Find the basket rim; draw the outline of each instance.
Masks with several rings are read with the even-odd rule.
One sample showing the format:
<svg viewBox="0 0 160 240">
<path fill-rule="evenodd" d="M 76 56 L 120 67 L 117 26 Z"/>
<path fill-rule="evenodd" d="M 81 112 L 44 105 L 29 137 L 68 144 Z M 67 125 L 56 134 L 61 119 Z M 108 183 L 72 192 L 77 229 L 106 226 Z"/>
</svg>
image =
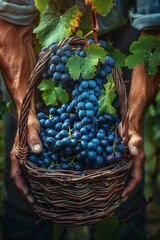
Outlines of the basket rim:
<svg viewBox="0 0 160 240">
<path fill-rule="evenodd" d="M 26 161 L 24 166 L 25 170 L 26 173 L 35 178 L 53 180 L 57 179 L 57 181 L 62 182 L 60 181 L 64 182 L 64 180 L 71 182 L 80 182 L 89 180 L 91 181 L 96 180 L 107 177 L 115 175 L 115 178 L 117 173 L 123 173 L 123 171 L 126 171 L 130 169 L 132 165 L 132 157 L 126 157 L 128 158 L 124 158 L 118 162 L 111 165 L 99 169 L 85 170 L 81 172 L 82 174 L 78 171 L 73 170 L 53 169 L 46 169 L 38 167 L 34 164 L 32 162 Z"/>
</svg>

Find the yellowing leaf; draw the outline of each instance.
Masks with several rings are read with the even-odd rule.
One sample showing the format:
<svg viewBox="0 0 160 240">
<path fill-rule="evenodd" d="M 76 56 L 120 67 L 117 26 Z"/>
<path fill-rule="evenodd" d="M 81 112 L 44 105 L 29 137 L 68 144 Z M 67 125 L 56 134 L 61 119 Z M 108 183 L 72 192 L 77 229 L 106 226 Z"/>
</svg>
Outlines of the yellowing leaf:
<svg viewBox="0 0 160 240">
<path fill-rule="evenodd" d="M 41 19 L 39 25 L 34 31 L 39 39 L 42 46 L 48 46 L 53 42 L 58 42 L 65 38 L 68 38 L 74 32 L 75 32 L 79 25 L 81 18 L 82 14 L 77 5 L 76 5 L 69 9 L 61 16 L 60 17 L 59 13 L 55 13 L 49 9 L 41 15 Z"/>
<path fill-rule="evenodd" d="M 44 11 L 45 11 L 45 10 L 47 6 L 47 1 L 45 0 L 34 0 L 35 5 L 37 9 L 38 9 L 40 13 Z"/>
<path fill-rule="evenodd" d="M 85 0 L 85 4 L 87 5 L 91 5 L 92 4 L 92 0 Z"/>
<path fill-rule="evenodd" d="M 86 5 L 90 5 L 92 6 L 92 10 L 96 11 L 98 13 L 103 16 L 105 16 L 110 12 L 113 7 L 113 0 L 85 0 Z"/>
</svg>

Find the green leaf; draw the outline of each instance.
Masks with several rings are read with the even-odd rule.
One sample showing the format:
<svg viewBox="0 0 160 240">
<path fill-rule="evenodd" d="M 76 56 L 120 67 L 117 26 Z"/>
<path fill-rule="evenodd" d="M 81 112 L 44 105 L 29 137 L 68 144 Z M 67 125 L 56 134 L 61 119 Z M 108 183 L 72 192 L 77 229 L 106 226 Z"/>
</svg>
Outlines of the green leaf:
<svg viewBox="0 0 160 240">
<path fill-rule="evenodd" d="M 125 229 L 125 225 L 118 217 L 114 216 L 112 216 L 112 217 L 95 225 L 95 228 L 96 230 L 94 234 L 94 238 L 97 240 L 113 240 L 111 239 L 117 240 L 121 240 L 122 238 L 122 233 L 123 233 Z M 107 228 L 107 232 L 106 230 Z"/>
<path fill-rule="evenodd" d="M 45 0 L 34 0 L 35 5 L 37 9 L 38 9 L 40 13 L 44 11 L 45 11 L 45 10 L 47 6 L 47 1 Z"/>
<path fill-rule="evenodd" d="M 55 87 L 51 79 L 47 80 L 42 80 L 38 87 L 39 90 L 42 91 L 42 97 L 48 107 L 48 105 L 56 106 L 60 104 L 60 103 L 63 104 L 67 103 L 69 99 L 68 95 L 65 90 L 64 90 L 60 87 Z"/>
<path fill-rule="evenodd" d="M 82 14 L 77 5 L 76 5 L 70 8 L 61 16 L 60 13 L 56 12 L 53 11 L 48 8 L 45 12 L 41 14 L 41 17 L 40 22 L 38 27 L 34 29 L 34 31 L 37 35 L 42 46 L 48 46 L 53 42 L 58 42 L 62 40 L 63 38 L 67 38 L 72 35 L 73 31 L 74 33 L 79 26 Z"/>
<path fill-rule="evenodd" d="M 154 52 L 150 55 L 149 62 L 148 71 L 147 71 L 149 75 L 152 75 L 156 73 L 157 71 L 157 67 L 160 63 L 160 47 L 157 47 Z M 146 65 L 147 67 L 147 62 Z"/>
<path fill-rule="evenodd" d="M 100 15 L 105 16 L 110 12 L 113 7 L 113 0 L 102 0 L 104 1 L 96 0 L 85 0 L 86 5 L 91 5 L 93 10 L 94 11 L 95 11 L 100 14 Z"/>
<path fill-rule="evenodd" d="M 34 29 L 34 33 L 36 33 L 36 37 L 38 38 L 41 45 L 44 46 L 48 47 L 49 46 L 52 41 L 53 43 L 52 37 L 53 39 L 53 33 L 58 23 L 60 18 L 60 14 L 58 13 L 52 14 L 54 13 L 50 10 L 48 10 L 41 14 L 40 22 L 38 26 Z"/>
<path fill-rule="evenodd" d="M 129 55 L 126 59 L 126 64 L 130 69 L 144 62 L 148 75 L 154 75 L 157 71 L 157 67 L 160 63 L 160 39 L 152 35 L 148 35 L 150 36 L 143 36 L 139 37 L 139 39 L 131 44 L 130 49 L 131 55 Z"/>
<path fill-rule="evenodd" d="M 13 102 L 11 101 L 7 101 L 7 102 L 3 100 L 0 99 L 0 119 L 2 119 L 4 113 L 5 114 L 7 112 L 9 112 L 13 106 Z"/>
<path fill-rule="evenodd" d="M 112 76 L 111 73 L 108 77 L 108 83 L 104 85 L 104 88 L 102 94 L 99 99 L 99 110 L 100 114 L 102 114 L 109 113 L 113 115 L 116 114 L 116 110 L 113 106 L 113 102 L 116 96 L 116 87 Z"/>
<path fill-rule="evenodd" d="M 96 70 L 96 66 L 101 59 L 101 62 L 104 62 L 106 57 L 106 53 L 104 49 L 99 46 L 99 44 L 93 44 L 88 47 L 85 47 L 84 50 L 86 54 L 86 58 L 80 57 L 76 55 L 73 55 L 68 61 L 66 66 L 68 67 L 70 73 L 72 78 L 75 80 L 79 78 L 80 74 L 82 74 L 83 78 L 88 79 L 90 79 L 94 77 Z"/>
<path fill-rule="evenodd" d="M 126 55 L 120 51 L 120 50 L 113 47 L 113 43 L 112 43 L 110 38 L 107 38 L 107 51 L 108 51 L 110 56 L 115 60 L 115 63 L 117 67 L 118 68 L 120 73 L 122 74 L 122 67 L 125 67 L 125 63 Z"/>
<path fill-rule="evenodd" d="M 76 31 L 76 36 L 80 38 L 84 37 L 83 36 L 83 31 L 79 29 L 80 30 Z"/>
<path fill-rule="evenodd" d="M 140 53 L 138 58 L 136 54 L 135 55 L 133 54 L 134 55 L 129 55 L 126 59 L 126 65 L 127 65 L 129 69 L 131 69 L 140 64 L 144 62 L 144 58 L 142 54 L 140 57 Z"/>
<path fill-rule="evenodd" d="M 69 59 L 66 65 L 67 68 L 68 66 L 69 72 L 70 74 L 73 79 L 76 80 L 79 78 L 81 71 L 82 73 L 83 66 L 85 59 L 77 55 L 72 55 Z"/>
</svg>

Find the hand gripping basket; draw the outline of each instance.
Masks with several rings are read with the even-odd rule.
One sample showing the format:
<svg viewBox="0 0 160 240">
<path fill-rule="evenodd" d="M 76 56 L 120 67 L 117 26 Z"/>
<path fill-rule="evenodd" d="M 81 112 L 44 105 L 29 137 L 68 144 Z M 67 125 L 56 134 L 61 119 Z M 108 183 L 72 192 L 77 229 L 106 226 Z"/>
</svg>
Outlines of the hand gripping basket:
<svg viewBox="0 0 160 240">
<path fill-rule="evenodd" d="M 50 55 L 50 50 L 49 50 L 43 54 L 38 61 L 31 75 L 28 86 L 27 92 L 24 98 L 21 113 L 19 128 L 20 141 L 17 155 L 26 175 L 31 191 L 35 197 L 36 201 L 33 205 L 34 210 L 41 218 L 48 219 L 55 223 L 67 226 L 75 226 L 90 225 L 108 218 L 113 215 L 121 203 L 121 194 L 127 180 L 132 163 L 132 160 L 128 153 L 124 154 L 122 160 L 116 164 L 97 170 L 89 170 L 84 172 L 84 175 L 77 175 L 77 171 L 65 170 L 48 170 L 40 168 L 27 160 L 27 156 L 29 149 L 27 145 L 27 123 L 32 94 L 37 82 L 40 78 L 42 70 L 45 68 Z M 127 147 L 127 131 L 128 127 L 127 122 L 128 113 L 127 104 L 127 100 L 125 86 L 121 77 L 116 68 L 113 68 L 113 77 L 114 77 L 120 102 L 121 114 L 125 143 Z M 59 43 L 62 44 L 67 41 L 72 45 L 82 44 L 85 45 L 87 40 L 74 37 Z"/>
</svg>

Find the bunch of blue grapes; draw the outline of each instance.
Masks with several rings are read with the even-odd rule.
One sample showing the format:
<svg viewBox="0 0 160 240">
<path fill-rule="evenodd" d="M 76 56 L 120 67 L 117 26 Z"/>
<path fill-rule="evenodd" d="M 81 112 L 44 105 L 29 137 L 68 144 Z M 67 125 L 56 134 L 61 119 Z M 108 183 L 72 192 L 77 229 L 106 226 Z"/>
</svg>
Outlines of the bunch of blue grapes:
<svg viewBox="0 0 160 240">
<path fill-rule="evenodd" d="M 52 78 L 52 80 L 55 85 L 59 85 L 68 92 L 72 92 L 75 86 L 76 82 L 72 78 L 69 73 L 68 68 L 66 67 L 66 63 L 67 63 L 69 58 L 73 55 L 77 55 L 81 57 L 86 57 L 86 54 L 82 45 L 77 45 L 73 48 L 69 43 L 65 43 L 62 47 L 57 43 L 53 43 L 49 46 L 51 52 L 47 67 L 46 68 L 42 74 L 43 79 L 48 79 Z M 112 68 L 114 65 L 114 60 L 109 56 L 107 56 L 106 59 L 105 64 L 101 64 L 101 70 L 98 75 L 104 79 L 103 85 L 106 81 L 106 76 L 110 73 L 111 73 Z M 100 40 L 99 45 L 105 49 L 106 49 L 107 46 L 105 42 Z M 88 40 L 88 44 L 95 44 L 94 40 Z M 42 47 L 42 53 L 46 51 L 48 48 L 44 47 L 43 49 Z"/>
<path fill-rule="evenodd" d="M 99 98 L 101 95 L 103 86 L 107 81 L 107 76 L 112 70 L 115 64 L 113 59 L 107 55 L 104 63 L 99 62 L 95 76 L 93 79 L 86 80 L 81 76 L 75 82 L 71 77 L 66 66 L 67 61 L 73 54 L 77 54 L 82 57 L 86 57 L 85 53 L 82 46 L 78 46 L 73 49 L 70 44 L 66 44 L 62 47 L 55 43 L 50 46 L 52 52 L 49 60 L 47 69 L 43 73 L 43 77 L 47 78 L 52 77 L 53 82 L 60 85 L 67 91 L 71 92 L 72 100 L 67 104 L 65 104 L 60 107 L 51 107 L 47 115 L 42 112 L 38 113 L 37 117 L 41 127 L 40 137 L 43 147 L 41 154 L 36 155 L 31 152 L 29 153 L 28 160 L 39 167 L 47 169 L 58 169 L 79 171 L 84 174 L 84 170 L 102 168 L 120 161 L 125 151 L 125 148 L 120 139 L 115 133 L 115 131 L 120 122 L 120 119 L 118 115 L 104 114 L 103 115 L 99 114 Z M 99 41 L 100 46 L 106 49 L 106 43 L 103 41 Z M 88 44 L 94 43 L 94 40 L 89 40 Z"/>
<path fill-rule="evenodd" d="M 67 64 L 69 58 L 73 55 L 78 55 L 81 57 L 86 57 L 86 55 L 84 51 L 83 50 L 83 46 L 79 45 L 75 46 L 74 51 L 72 47 L 69 43 L 64 44 L 61 48 L 57 43 L 53 43 L 50 45 L 51 55 L 50 53 L 50 58 L 48 62 L 48 66 L 47 67 L 43 73 L 43 78 L 46 79 L 52 78 L 52 80 L 55 85 L 59 85 L 68 92 L 72 92 L 73 88 L 74 90 L 75 82 L 70 75 L 67 67 L 66 66 L 66 62 Z M 47 50 L 49 48 L 44 48 L 43 47 L 42 52 Z"/>
</svg>

